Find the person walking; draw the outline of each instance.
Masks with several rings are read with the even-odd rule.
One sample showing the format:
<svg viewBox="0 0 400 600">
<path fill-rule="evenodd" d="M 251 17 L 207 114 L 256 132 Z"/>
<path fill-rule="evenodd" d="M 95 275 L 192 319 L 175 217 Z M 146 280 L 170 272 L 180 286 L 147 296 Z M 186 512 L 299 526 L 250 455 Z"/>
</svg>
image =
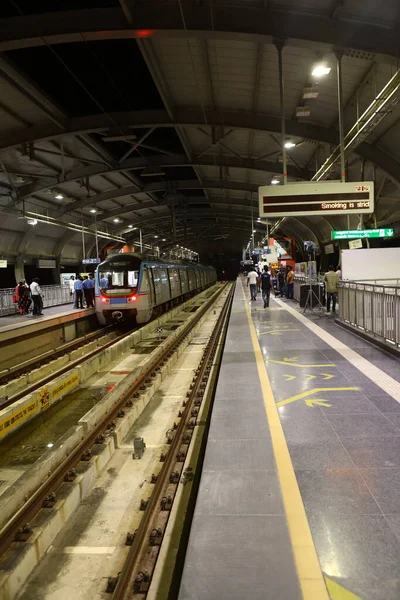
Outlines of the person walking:
<svg viewBox="0 0 400 600">
<path fill-rule="evenodd" d="M 42 297 L 41 289 L 39 284 L 41 279 L 37 278 L 34 278 L 30 286 L 31 295 L 33 303 L 33 308 L 32 313 L 34 316 L 38 316 L 43 315 L 42 308 L 43 308 Z"/>
<path fill-rule="evenodd" d="M 76 279 L 74 283 L 74 289 L 75 301 L 74 308 L 79 309 L 83 309 L 83 292 L 82 277 L 79 275 Z"/>
<path fill-rule="evenodd" d="M 26 315 L 29 311 L 29 307 L 31 303 L 30 293 L 28 288 L 25 283 L 25 279 L 19 282 L 18 289 L 18 303 L 19 313 L 22 315 Z"/>
<path fill-rule="evenodd" d="M 257 274 L 255 270 L 253 268 L 253 270 L 249 272 L 247 279 L 247 286 L 251 286 L 250 287 L 251 300 L 254 301 L 256 300 L 257 292 Z"/>
<path fill-rule="evenodd" d="M 286 277 L 287 283 L 287 298 L 290 299 L 294 299 L 294 273 L 291 265 L 288 266 L 287 279 Z"/>
<path fill-rule="evenodd" d="M 257 275 L 257 294 L 261 292 L 261 279 L 262 273 L 260 269 L 260 268 L 257 267 L 257 271 L 256 269 Z"/>
<path fill-rule="evenodd" d="M 271 284 L 271 280 L 270 275 L 268 271 L 268 265 L 264 265 L 264 270 L 261 275 L 261 286 L 262 296 L 264 303 L 264 308 L 270 307 L 269 306 L 270 298 Z"/>
<path fill-rule="evenodd" d="M 91 290 L 90 286 L 91 286 L 88 276 L 84 276 L 83 279 L 82 285 L 86 306 L 88 308 L 92 308 L 93 306 Z"/>
<path fill-rule="evenodd" d="M 332 300 L 332 311 L 335 315 L 336 304 L 338 291 L 339 275 L 335 272 L 333 265 L 329 267 L 329 272 L 325 274 L 324 278 L 325 284 L 326 289 L 327 299 L 326 303 L 327 313 L 330 313 L 331 302 Z"/>
</svg>

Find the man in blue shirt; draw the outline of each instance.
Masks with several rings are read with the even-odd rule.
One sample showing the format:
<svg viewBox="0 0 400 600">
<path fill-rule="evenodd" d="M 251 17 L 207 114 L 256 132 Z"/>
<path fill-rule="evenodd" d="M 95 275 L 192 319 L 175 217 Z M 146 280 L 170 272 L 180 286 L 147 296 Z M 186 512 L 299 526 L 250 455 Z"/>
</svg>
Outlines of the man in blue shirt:
<svg viewBox="0 0 400 600">
<path fill-rule="evenodd" d="M 90 290 L 92 301 L 93 307 L 95 307 L 95 281 L 93 273 L 89 273 L 89 278 Z"/>
<path fill-rule="evenodd" d="M 104 276 L 100 280 L 100 288 L 103 289 L 108 289 L 108 278 Z"/>
<path fill-rule="evenodd" d="M 75 303 L 74 307 L 78 309 L 83 309 L 83 290 L 82 277 L 79 275 L 75 281 L 74 284 L 75 299 Z"/>
<path fill-rule="evenodd" d="M 82 286 L 86 304 L 87 309 L 88 308 L 93 308 L 92 294 L 91 291 L 91 283 L 89 280 L 88 276 L 84 276 Z"/>
</svg>

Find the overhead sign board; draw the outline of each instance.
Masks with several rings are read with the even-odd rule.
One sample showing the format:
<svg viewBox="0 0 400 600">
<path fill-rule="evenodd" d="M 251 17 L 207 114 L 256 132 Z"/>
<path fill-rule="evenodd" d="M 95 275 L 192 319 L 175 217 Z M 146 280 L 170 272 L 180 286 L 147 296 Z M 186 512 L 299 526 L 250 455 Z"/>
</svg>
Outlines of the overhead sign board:
<svg viewBox="0 0 400 600">
<path fill-rule="evenodd" d="M 380 229 L 358 230 L 349 230 L 331 231 L 331 239 L 334 240 L 361 239 L 370 238 L 375 238 L 394 237 L 394 228 L 382 228 Z"/>
<path fill-rule="evenodd" d="M 37 268 L 54 269 L 56 268 L 56 260 L 50 259 L 39 259 L 37 262 Z"/>
<path fill-rule="evenodd" d="M 291 184 L 279 186 L 259 186 L 259 207 L 260 217 L 296 217 L 317 215 L 360 214 L 368 214 L 374 211 L 374 182 L 360 182 L 342 183 L 334 182 Z"/>
<path fill-rule="evenodd" d="M 86 258 L 82 260 L 82 264 L 99 264 L 101 261 L 101 259 L 99 258 Z"/>
<path fill-rule="evenodd" d="M 363 247 L 362 239 L 355 239 L 349 241 L 349 248 L 352 249 L 358 249 Z"/>
<path fill-rule="evenodd" d="M 326 244 L 324 248 L 325 254 L 333 254 L 334 252 L 334 248 L 333 244 Z"/>
</svg>

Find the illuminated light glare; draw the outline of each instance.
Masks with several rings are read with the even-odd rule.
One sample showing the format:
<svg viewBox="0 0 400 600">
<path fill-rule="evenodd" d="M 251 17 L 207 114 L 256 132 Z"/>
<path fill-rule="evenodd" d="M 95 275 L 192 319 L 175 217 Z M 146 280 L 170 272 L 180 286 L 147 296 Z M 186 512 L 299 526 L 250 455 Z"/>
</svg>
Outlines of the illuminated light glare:
<svg viewBox="0 0 400 600">
<path fill-rule="evenodd" d="M 94 208 L 92 208 L 91 210 L 90 208 L 90 213 L 94 213 L 93 214 L 97 212 L 98 211 Z"/>
<path fill-rule="evenodd" d="M 33 218 L 29 218 L 28 220 L 27 218 L 27 223 L 30 225 L 35 226 L 38 222 L 37 220 Z"/>
<path fill-rule="evenodd" d="M 109 303 L 110 301 L 108 298 L 104 297 L 102 297 L 101 301 L 104 303 Z"/>
<path fill-rule="evenodd" d="M 285 148 L 289 149 L 292 148 L 293 148 L 297 145 L 293 142 L 288 141 L 288 142 L 285 143 Z"/>
<path fill-rule="evenodd" d="M 112 222 L 118 223 L 121 221 L 117 218 L 116 218 L 112 220 L 114 221 Z"/>
<path fill-rule="evenodd" d="M 164 242 L 167 240 L 164 238 L 161 240 Z"/>
<path fill-rule="evenodd" d="M 279 180 L 275 178 L 271 180 L 271 184 L 274 185 L 275 185 L 279 184 Z"/>
<path fill-rule="evenodd" d="M 61 200 L 65 197 L 63 195 L 59 193 L 59 195 L 58 193 L 55 197 L 55 199 L 60 200 Z"/>
<path fill-rule="evenodd" d="M 331 68 L 326 66 L 322 64 L 318 64 L 320 65 L 317 65 L 313 68 L 312 75 L 316 77 L 328 75 L 330 73 L 331 69 Z"/>
<path fill-rule="evenodd" d="M 49 448 L 51 448 L 55 445 L 52 443 L 48 443 L 47 446 Z"/>
<path fill-rule="evenodd" d="M 140 38 L 144 38 L 152 36 L 154 34 L 154 30 L 142 29 L 144 30 L 137 30 L 136 32 L 136 36 Z"/>
<path fill-rule="evenodd" d="M 154 238 L 157 239 L 158 237 L 158 235 L 154 235 Z"/>
<path fill-rule="evenodd" d="M 129 228 L 133 228 L 133 225 L 128 225 Z"/>
</svg>

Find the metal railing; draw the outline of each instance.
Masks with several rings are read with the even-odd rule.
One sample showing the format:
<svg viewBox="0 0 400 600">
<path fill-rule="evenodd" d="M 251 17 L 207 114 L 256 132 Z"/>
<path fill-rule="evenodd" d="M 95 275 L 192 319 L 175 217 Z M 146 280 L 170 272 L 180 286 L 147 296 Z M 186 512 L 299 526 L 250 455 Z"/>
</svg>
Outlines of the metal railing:
<svg viewBox="0 0 400 600">
<path fill-rule="evenodd" d="M 45 308 L 60 305 L 72 303 L 72 299 L 70 292 L 69 285 L 50 285 L 46 286 L 40 286 L 44 297 L 43 302 Z M 16 314 L 18 311 L 18 304 L 13 303 L 13 296 L 15 292 L 15 288 L 4 288 L 0 290 L 0 316 Z"/>
<path fill-rule="evenodd" d="M 339 285 L 339 319 L 382 341 L 400 347 L 400 285 L 388 285 L 341 281 Z"/>
</svg>

